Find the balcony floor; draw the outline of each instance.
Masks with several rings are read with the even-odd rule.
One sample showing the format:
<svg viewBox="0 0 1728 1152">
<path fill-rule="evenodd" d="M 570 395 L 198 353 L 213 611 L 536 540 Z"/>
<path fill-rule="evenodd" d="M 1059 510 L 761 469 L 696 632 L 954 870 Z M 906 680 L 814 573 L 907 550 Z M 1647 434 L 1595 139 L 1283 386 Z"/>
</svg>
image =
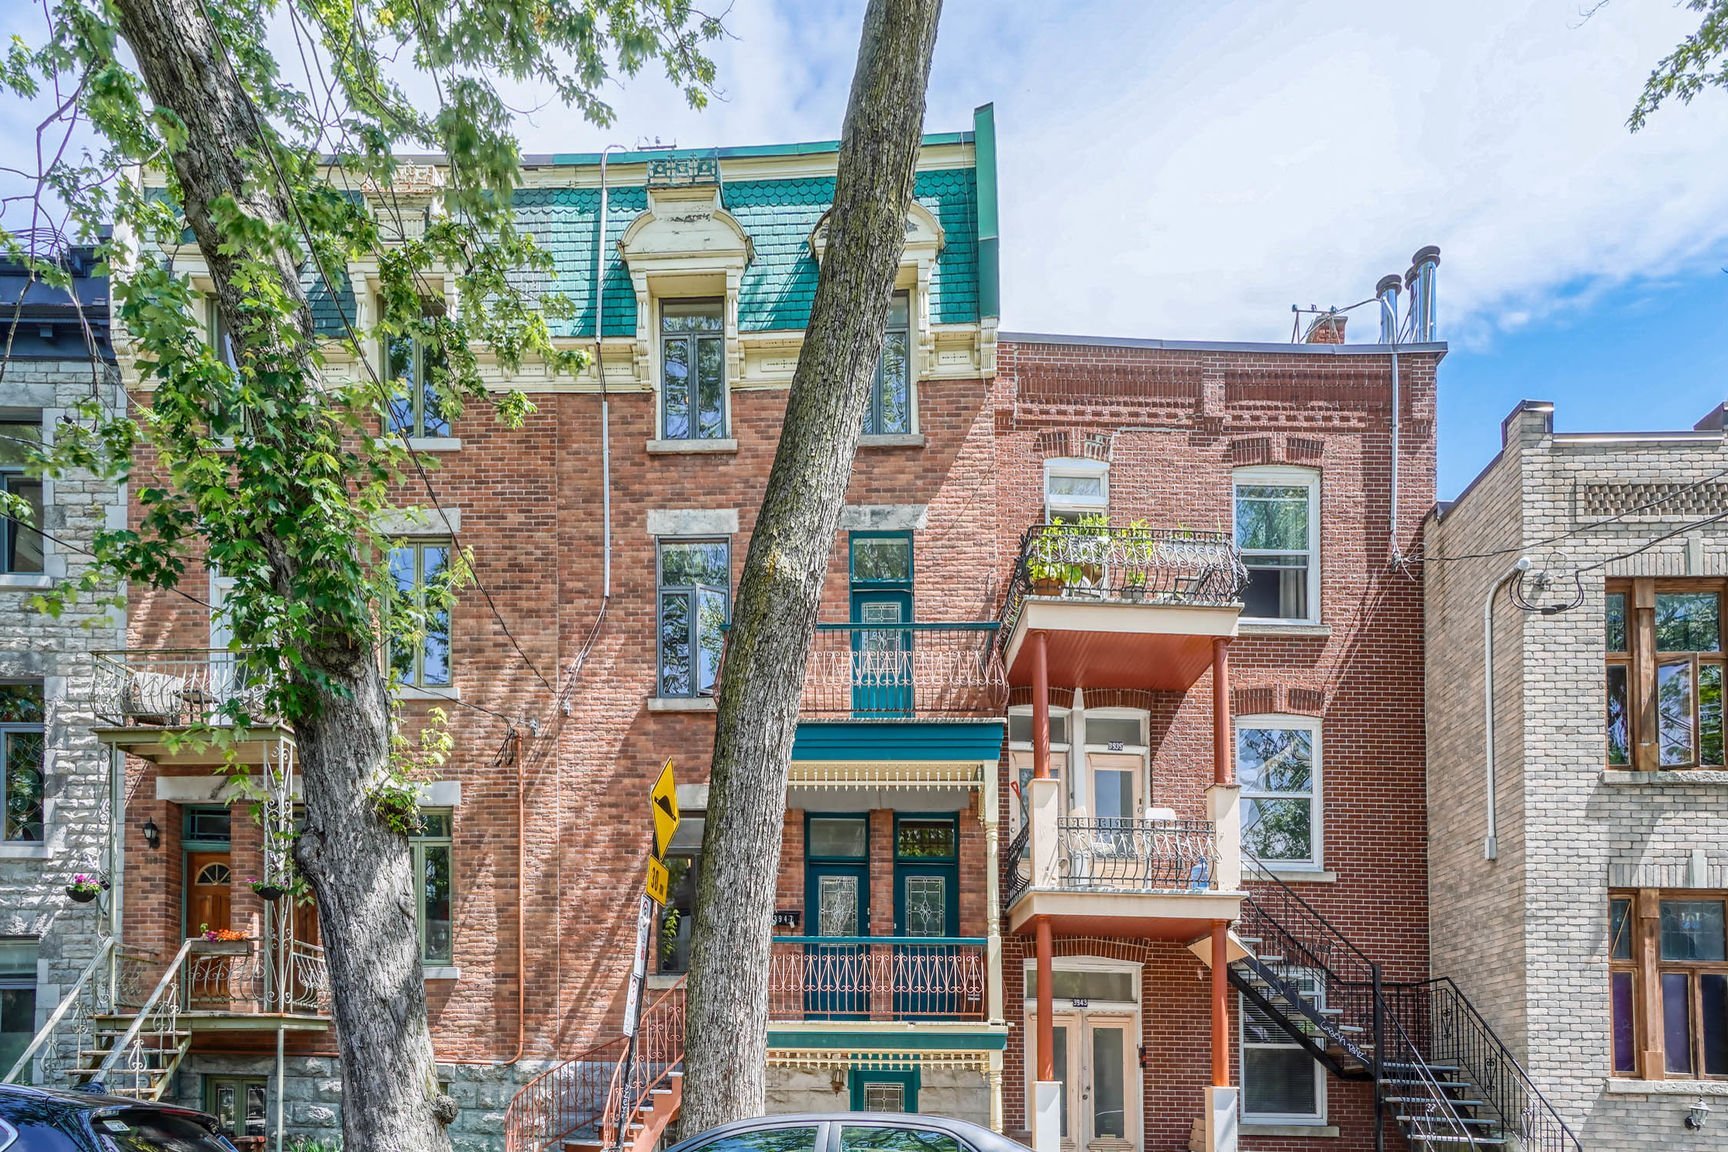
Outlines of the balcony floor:
<svg viewBox="0 0 1728 1152">
<path fill-rule="evenodd" d="M 1023 686 L 1032 683 L 1032 652 L 1027 640 L 1033 631 L 1046 633 L 1049 680 L 1051 685 L 1185 691 L 1211 667 L 1214 639 L 1235 636 L 1240 606 L 1197 606 L 1064 597 L 1029 596 L 1019 612 L 1005 652 L 1010 686 Z"/>
<path fill-rule="evenodd" d="M 1040 919 L 1048 920 L 1057 934 L 1094 936 L 1112 939 L 1166 940 L 1184 943 L 1208 931 L 1218 921 L 1234 922 L 1239 914 L 1243 893 L 1206 890 L 1193 892 L 1071 888 L 1055 889 L 1032 888 L 1024 892 L 1008 909 L 1008 931 L 1028 935 Z"/>
</svg>

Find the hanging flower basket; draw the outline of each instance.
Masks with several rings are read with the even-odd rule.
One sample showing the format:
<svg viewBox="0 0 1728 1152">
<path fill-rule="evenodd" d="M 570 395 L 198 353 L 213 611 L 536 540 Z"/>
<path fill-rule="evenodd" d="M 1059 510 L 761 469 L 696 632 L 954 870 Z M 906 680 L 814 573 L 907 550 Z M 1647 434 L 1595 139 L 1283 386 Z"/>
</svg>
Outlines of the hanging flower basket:
<svg viewBox="0 0 1728 1152">
<path fill-rule="evenodd" d="M 88 903 L 93 901 L 109 886 L 107 882 L 87 874 L 75 874 L 72 883 L 65 886 L 65 892 L 70 899 L 78 903 Z"/>
<path fill-rule="evenodd" d="M 268 880 L 261 880 L 254 878 L 248 878 L 247 882 L 252 891 L 265 901 L 273 903 L 279 900 L 288 890 L 285 886 Z"/>
</svg>

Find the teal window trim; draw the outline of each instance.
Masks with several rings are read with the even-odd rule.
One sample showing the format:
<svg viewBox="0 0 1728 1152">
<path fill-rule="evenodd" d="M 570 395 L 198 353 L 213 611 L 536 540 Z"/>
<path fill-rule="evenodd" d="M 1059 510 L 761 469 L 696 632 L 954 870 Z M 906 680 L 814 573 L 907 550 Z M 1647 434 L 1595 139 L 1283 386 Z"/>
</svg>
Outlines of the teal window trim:
<svg viewBox="0 0 1728 1152">
<path fill-rule="evenodd" d="M 945 930 L 938 937 L 911 937 L 931 941 L 952 937 L 959 930 L 959 821 L 956 815 L 948 813 L 922 815 L 896 812 L 894 820 L 894 866 L 893 870 L 895 933 L 897 937 L 907 937 L 907 880 L 916 877 L 936 877 L 945 880 Z M 899 852 L 899 838 L 902 825 L 909 822 L 948 823 L 953 828 L 954 854 L 944 857 L 902 857 Z"/>
<path fill-rule="evenodd" d="M 192 805 L 182 808 L 181 847 L 183 851 L 212 852 L 228 852 L 231 847 L 231 836 L 224 838 L 197 835 L 198 817 L 221 813 L 231 816 L 231 811 L 223 805 Z"/>
<path fill-rule="evenodd" d="M 918 1094 L 921 1083 L 920 1071 L 916 1065 L 902 1068 L 878 1069 L 860 1069 L 849 1071 L 848 1078 L 851 1111 L 857 1112 L 865 1110 L 866 1086 L 872 1084 L 896 1084 L 904 1089 L 904 1111 L 910 1114 L 918 1112 Z"/>
<path fill-rule="evenodd" d="M 850 585 L 853 589 L 875 589 L 911 591 L 915 581 L 915 551 L 913 533 L 909 531 L 860 530 L 849 532 L 848 570 Z M 857 546 L 861 541 L 892 540 L 905 542 L 907 554 L 907 567 L 903 578 L 876 578 L 860 577 L 857 573 Z"/>
<path fill-rule="evenodd" d="M 869 864 L 869 817 L 867 813 L 851 812 L 805 812 L 805 863 Z M 856 822 L 863 825 L 865 831 L 863 852 L 858 855 L 827 855 L 812 853 L 810 829 L 815 821 L 836 820 Z"/>
</svg>

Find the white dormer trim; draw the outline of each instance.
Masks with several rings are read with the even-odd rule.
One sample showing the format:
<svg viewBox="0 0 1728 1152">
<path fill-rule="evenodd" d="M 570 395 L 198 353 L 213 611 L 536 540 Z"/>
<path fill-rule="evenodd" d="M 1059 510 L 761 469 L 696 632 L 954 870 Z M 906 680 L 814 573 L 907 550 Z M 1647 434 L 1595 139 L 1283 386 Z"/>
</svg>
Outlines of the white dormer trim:
<svg viewBox="0 0 1728 1152">
<path fill-rule="evenodd" d="M 914 382 L 935 375 L 938 365 L 935 331 L 930 320 L 931 279 L 936 261 L 946 243 L 945 231 L 934 215 L 923 204 L 913 201 L 908 204 L 905 219 L 905 244 L 895 281 L 895 289 L 910 292 L 911 343 L 914 350 L 910 373 Z M 807 241 L 812 257 L 820 264 L 826 251 L 830 209 L 819 218 Z"/>
</svg>

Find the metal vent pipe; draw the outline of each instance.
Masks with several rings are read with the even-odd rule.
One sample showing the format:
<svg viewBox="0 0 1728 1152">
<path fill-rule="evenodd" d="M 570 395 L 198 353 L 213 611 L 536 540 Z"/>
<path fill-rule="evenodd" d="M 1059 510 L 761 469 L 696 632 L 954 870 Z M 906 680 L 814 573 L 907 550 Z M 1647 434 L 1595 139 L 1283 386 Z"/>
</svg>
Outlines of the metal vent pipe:
<svg viewBox="0 0 1728 1152">
<path fill-rule="evenodd" d="M 1405 275 L 1405 282 L 1410 291 L 1408 310 L 1408 339 L 1421 344 L 1436 340 L 1437 320 L 1436 297 L 1436 270 L 1440 260 L 1440 249 L 1431 245 L 1419 249 L 1413 256 L 1410 268 Z"/>
<path fill-rule="evenodd" d="M 1399 274 L 1390 274 L 1381 278 L 1376 287 L 1376 296 L 1380 305 L 1380 328 L 1379 343 L 1388 345 L 1398 343 L 1398 295 L 1403 282 Z"/>
</svg>

